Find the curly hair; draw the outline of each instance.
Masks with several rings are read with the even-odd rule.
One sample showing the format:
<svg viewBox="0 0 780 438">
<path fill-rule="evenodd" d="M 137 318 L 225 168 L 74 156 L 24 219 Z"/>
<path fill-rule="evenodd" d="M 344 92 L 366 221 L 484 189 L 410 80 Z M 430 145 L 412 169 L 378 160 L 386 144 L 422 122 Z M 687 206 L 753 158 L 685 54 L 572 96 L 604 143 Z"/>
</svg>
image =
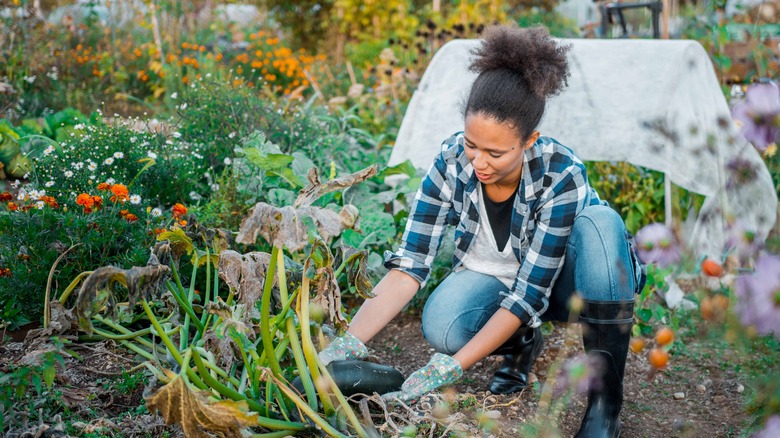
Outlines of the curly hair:
<svg viewBox="0 0 780 438">
<path fill-rule="evenodd" d="M 473 50 L 474 59 L 470 66 L 471 70 L 477 72 L 478 76 L 473 85 L 465 107 L 465 114 L 482 113 L 490 116 L 501 122 L 506 122 L 515 127 L 523 139 L 528 138 L 541 120 L 547 98 L 559 94 L 568 83 L 569 71 L 567 56 L 570 46 L 557 44 L 543 25 L 529 28 L 519 28 L 511 26 L 491 26 L 485 30 L 481 46 Z"/>
</svg>

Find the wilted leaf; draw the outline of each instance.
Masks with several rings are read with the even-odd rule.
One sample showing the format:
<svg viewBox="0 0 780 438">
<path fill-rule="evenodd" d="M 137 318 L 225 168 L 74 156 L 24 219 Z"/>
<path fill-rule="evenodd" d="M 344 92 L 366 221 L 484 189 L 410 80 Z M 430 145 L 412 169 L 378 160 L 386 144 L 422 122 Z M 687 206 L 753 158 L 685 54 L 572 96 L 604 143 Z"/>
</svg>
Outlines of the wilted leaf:
<svg viewBox="0 0 780 438">
<path fill-rule="evenodd" d="M 227 250 L 220 253 L 219 266 L 219 275 L 221 279 L 227 283 L 229 287 L 236 291 L 239 301 L 249 307 L 253 306 L 261 298 L 267 270 L 270 263 L 270 254 L 262 252 L 251 252 L 243 255 L 233 250 Z"/>
<path fill-rule="evenodd" d="M 269 243 L 280 248 L 284 247 L 293 252 L 298 251 L 305 247 L 309 240 L 308 229 L 303 219 L 310 218 L 320 236 L 326 240 L 338 235 L 344 230 L 339 214 L 331 210 L 317 207 L 307 206 L 298 208 L 290 207 L 276 207 L 261 201 L 251 209 L 248 216 L 244 218 L 241 224 L 237 238 L 238 243 L 251 244 L 255 243 L 258 234 L 262 235 Z"/>
<path fill-rule="evenodd" d="M 205 307 L 208 313 L 217 315 L 221 320 L 214 329 L 218 334 L 223 335 L 228 329 L 232 328 L 246 335 L 254 335 L 254 332 L 243 322 L 246 306 L 242 304 L 238 304 L 233 306 L 229 306 L 220 299 L 217 301 L 211 302 Z"/>
<path fill-rule="evenodd" d="M 257 418 L 255 413 L 248 413 L 246 401 L 238 402 L 226 400 L 208 404 L 206 392 L 202 393 L 196 393 L 192 391 L 181 377 L 177 376 L 172 381 L 161 388 L 154 394 L 145 396 L 147 407 L 151 412 L 158 411 L 167 424 L 180 423 L 185 436 L 193 438 L 209 438 L 207 431 L 228 438 L 242 438 L 241 429 L 257 424 Z"/>
<path fill-rule="evenodd" d="M 300 217 L 308 217 L 312 219 L 322 239 L 327 241 L 332 237 L 338 236 L 344 229 L 339 214 L 331 210 L 322 208 L 308 206 L 297 209 L 297 212 Z"/>
<path fill-rule="evenodd" d="M 270 243 L 280 248 L 285 246 L 291 251 L 298 251 L 306 245 L 308 238 L 306 227 L 301 221 L 293 207 L 285 207 L 279 208 L 262 202 L 255 205 L 250 211 L 248 216 L 244 218 L 241 224 L 237 238 L 238 243 L 254 244 L 259 233 Z"/>
<path fill-rule="evenodd" d="M 171 231 L 164 231 L 157 236 L 158 241 L 168 240 L 175 258 L 179 258 L 183 254 L 191 254 L 195 249 L 191 238 L 187 236 L 182 228 L 176 227 L 172 227 Z"/>
<path fill-rule="evenodd" d="M 129 301 L 131 308 L 139 297 L 144 298 L 150 294 L 159 290 L 163 281 L 167 278 L 170 268 L 165 265 L 151 265 L 143 267 L 134 267 L 128 270 L 110 266 L 100 267 L 86 278 L 80 289 L 74 310 L 80 326 L 90 335 L 92 331 L 91 317 L 108 304 L 110 312 L 112 309 L 114 300 L 113 289 L 115 284 L 120 284 L 127 288 Z"/>
<path fill-rule="evenodd" d="M 346 329 L 347 325 L 346 319 L 341 312 L 341 294 L 340 289 L 336 280 L 331 265 L 317 269 L 315 280 L 317 296 L 310 301 L 314 304 L 326 310 L 329 322 L 335 325 L 341 329 Z"/>
<path fill-rule="evenodd" d="M 346 188 L 363 181 L 377 173 L 377 167 L 374 165 L 349 175 L 337 178 L 322 184 L 319 179 L 317 168 L 311 168 L 308 174 L 309 184 L 301 190 L 299 195 L 295 202 L 294 207 L 301 207 L 310 205 L 324 194 L 337 190 Z"/>
<path fill-rule="evenodd" d="M 373 286 L 367 273 L 367 268 L 366 264 L 368 255 L 368 251 L 359 251 L 352 248 L 341 247 L 347 264 L 348 284 L 354 285 L 357 292 L 361 297 L 368 299 L 375 296 L 372 292 Z"/>
</svg>

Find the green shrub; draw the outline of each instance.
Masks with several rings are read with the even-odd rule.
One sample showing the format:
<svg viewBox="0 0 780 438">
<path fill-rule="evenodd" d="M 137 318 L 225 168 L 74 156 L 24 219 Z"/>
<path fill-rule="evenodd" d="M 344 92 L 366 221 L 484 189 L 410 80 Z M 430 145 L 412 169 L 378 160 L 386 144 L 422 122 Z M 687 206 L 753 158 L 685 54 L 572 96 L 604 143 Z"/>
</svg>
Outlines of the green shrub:
<svg viewBox="0 0 780 438">
<path fill-rule="evenodd" d="M 110 264 L 126 267 L 145 264 L 155 237 L 153 231 L 154 221 L 151 215 L 127 205 L 113 204 L 107 200 L 103 208 L 92 213 L 86 213 L 78 210 L 79 206 L 52 208 L 46 204 L 43 208 L 32 208 L 28 210 L 0 211 L 0 268 L 8 268 L 7 275 L 0 276 L 0 318 L 15 324 L 38 319 L 42 310 L 49 271 L 59 256 L 70 247 L 77 244 L 58 264 L 53 277 L 52 291 L 56 293 L 62 291 L 78 273 L 103 265 Z M 136 211 L 135 215 L 143 218 L 131 222 L 120 213 L 126 209 Z"/>
</svg>

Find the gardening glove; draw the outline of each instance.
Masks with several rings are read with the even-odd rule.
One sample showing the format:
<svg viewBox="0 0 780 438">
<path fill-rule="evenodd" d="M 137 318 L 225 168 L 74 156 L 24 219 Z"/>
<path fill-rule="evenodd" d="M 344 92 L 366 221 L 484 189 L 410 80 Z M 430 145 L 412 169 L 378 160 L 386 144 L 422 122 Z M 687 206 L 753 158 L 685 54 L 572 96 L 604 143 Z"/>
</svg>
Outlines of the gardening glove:
<svg viewBox="0 0 780 438">
<path fill-rule="evenodd" d="M 445 385 L 453 383 L 459 379 L 463 373 L 460 363 L 452 357 L 441 353 L 435 353 L 427 365 L 411 374 L 402 385 L 401 391 L 396 391 L 382 395 L 382 400 L 389 401 L 396 399 L 406 402 L 417 398 L 428 392 Z"/>
<path fill-rule="evenodd" d="M 368 357 L 368 352 L 367 347 L 356 337 L 347 331 L 344 335 L 336 338 L 324 349 L 318 353 L 319 360 L 326 366 L 330 363 L 337 360 L 358 360 Z"/>
</svg>

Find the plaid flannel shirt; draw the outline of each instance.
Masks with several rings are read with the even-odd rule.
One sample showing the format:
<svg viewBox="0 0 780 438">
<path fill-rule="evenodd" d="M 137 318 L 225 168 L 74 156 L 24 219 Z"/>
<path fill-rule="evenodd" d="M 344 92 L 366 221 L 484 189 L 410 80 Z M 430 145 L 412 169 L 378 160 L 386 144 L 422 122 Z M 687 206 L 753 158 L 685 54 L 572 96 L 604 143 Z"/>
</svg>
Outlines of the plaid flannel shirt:
<svg viewBox="0 0 780 438">
<path fill-rule="evenodd" d="M 552 287 L 563 266 L 566 246 L 575 217 L 586 206 L 602 203 L 594 189 L 589 186 L 585 167 L 571 150 L 549 137 L 541 137 L 525 152 L 521 182 L 515 198 L 510 233 L 510 243 L 520 266 L 512 288 L 505 294 L 500 306 L 508 309 L 526 324 L 535 327 L 541 324 L 540 316 L 547 310 Z M 464 136 L 460 131 L 444 141 L 440 153 L 434 161 L 416 194 L 400 247 L 395 253 L 385 252 L 385 268 L 402 270 L 417 280 L 422 288 L 429 277 L 431 265 L 438 250 L 446 225 L 455 226 L 455 249 L 452 262 L 453 270 L 461 265 L 475 239 L 479 226 L 477 179 L 473 168 L 464 151 Z"/>
</svg>

